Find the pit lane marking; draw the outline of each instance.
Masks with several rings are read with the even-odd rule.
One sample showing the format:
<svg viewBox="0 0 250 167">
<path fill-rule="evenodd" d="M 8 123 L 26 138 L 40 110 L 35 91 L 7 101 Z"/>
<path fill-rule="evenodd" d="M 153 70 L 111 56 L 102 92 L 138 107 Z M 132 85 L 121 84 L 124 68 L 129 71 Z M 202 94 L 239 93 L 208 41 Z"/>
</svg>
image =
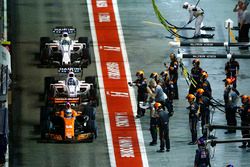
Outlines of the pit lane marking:
<svg viewBox="0 0 250 167">
<path fill-rule="evenodd" d="M 87 0 L 92 38 L 93 40 L 99 84 L 100 90 L 104 118 L 110 159 L 111 166 L 139 166 L 137 167 L 143 166 L 148 167 L 148 163 L 144 143 L 142 132 L 139 120 L 135 120 L 136 109 L 134 90 L 127 85 L 127 81 L 132 79 L 130 71 L 122 29 L 120 19 L 118 8 L 116 0 L 106 0 L 108 7 L 98 7 L 97 2 L 98 0 Z M 128 115 L 129 127 L 116 127 L 115 115 L 124 113 L 125 111 Z M 103 50 L 103 44 L 112 41 L 113 45 L 110 47 L 121 47 L 121 52 L 115 52 L 113 49 Z M 118 64 L 117 68 L 111 70 L 106 67 L 106 62 L 110 62 Z M 109 72 L 114 73 L 121 78 L 106 77 Z M 120 93 L 128 91 L 130 96 Z M 126 98 L 119 98 L 125 95 L 128 97 Z M 110 95 L 109 92 L 117 92 Z M 112 26 L 112 29 L 106 29 Z M 119 95 L 118 97 L 113 95 Z"/>
</svg>

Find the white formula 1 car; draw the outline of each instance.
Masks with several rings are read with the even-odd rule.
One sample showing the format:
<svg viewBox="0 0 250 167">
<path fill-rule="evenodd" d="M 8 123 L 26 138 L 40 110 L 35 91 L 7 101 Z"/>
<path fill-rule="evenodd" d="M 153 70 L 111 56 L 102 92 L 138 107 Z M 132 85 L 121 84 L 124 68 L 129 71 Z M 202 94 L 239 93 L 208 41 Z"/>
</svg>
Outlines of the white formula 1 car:
<svg viewBox="0 0 250 167">
<path fill-rule="evenodd" d="M 81 103 L 85 103 L 89 102 L 94 103 L 97 107 L 98 103 L 98 99 L 96 81 L 95 76 L 87 76 L 84 81 L 80 80 L 78 80 L 75 74 L 72 70 L 68 71 L 67 68 L 60 68 L 58 73 L 63 73 L 67 72 L 67 76 L 65 80 L 60 80 L 56 81 L 54 77 L 46 77 L 45 80 L 45 94 L 47 99 L 46 100 L 47 102 L 51 100 L 49 99 L 64 97 L 70 98 L 79 97 Z"/>
<path fill-rule="evenodd" d="M 51 40 L 50 37 L 41 37 L 40 40 L 40 60 L 43 65 L 56 65 L 60 67 L 64 66 L 73 67 L 87 67 L 90 63 L 91 65 L 91 56 L 89 50 L 89 44 L 88 37 L 79 37 L 78 40 L 75 40 L 76 36 L 76 28 L 70 27 L 57 27 L 53 29 L 54 36 L 55 36 L 54 40 Z"/>
</svg>

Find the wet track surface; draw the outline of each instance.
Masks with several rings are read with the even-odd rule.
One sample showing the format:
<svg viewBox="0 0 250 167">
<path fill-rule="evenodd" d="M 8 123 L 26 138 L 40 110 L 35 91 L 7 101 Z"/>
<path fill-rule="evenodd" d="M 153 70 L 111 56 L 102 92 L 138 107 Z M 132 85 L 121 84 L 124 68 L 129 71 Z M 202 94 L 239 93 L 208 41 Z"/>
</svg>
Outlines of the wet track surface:
<svg viewBox="0 0 250 167">
<path fill-rule="evenodd" d="M 17 167 L 50 166 L 57 167 L 110 166 L 104 123 L 101 109 L 99 106 L 97 117 L 99 132 L 98 139 L 92 143 L 72 144 L 65 144 L 39 143 L 39 109 L 43 104 L 42 98 L 43 94 L 43 78 L 46 76 L 57 76 L 56 69 L 38 68 L 39 38 L 42 36 L 51 36 L 51 30 L 54 26 L 61 25 L 71 25 L 77 28 L 78 31 L 77 36 L 87 36 L 91 38 L 86 2 L 79 0 L 70 1 L 64 0 L 45 0 L 41 1 L 25 0 L 11 0 L 11 32 L 10 36 L 13 42 L 13 59 L 14 83 L 12 115 L 11 122 L 10 145 L 10 166 Z M 133 77 L 137 70 L 143 69 L 148 77 L 151 72 L 160 72 L 164 69 L 163 62 L 169 61 L 168 56 L 171 51 L 177 51 L 168 45 L 169 39 L 164 37 L 169 34 L 160 26 L 144 23 L 147 21 L 158 23 L 150 0 L 118 0 L 118 4 L 131 71 Z M 147 146 L 151 140 L 149 130 L 149 113 L 141 119 L 142 127 L 149 164 L 150 167 L 159 166 L 180 167 L 178 166 L 192 167 L 193 163 L 196 146 L 190 146 L 186 144 L 191 140 L 188 124 L 188 112 L 186 109 L 187 103 L 185 98 L 188 88 L 183 77 L 179 74 L 179 100 L 174 101 L 175 115 L 171 118 L 170 129 L 171 151 L 168 153 L 159 154 L 155 152 L 160 146 Z M 236 2 L 235 0 L 222 0 L 218 3 L 214 0 L 208 1 L 201 1 L 199 5 L 205 10 L 206 15 L 203 24 L 216 27 L 215 38 L 208 41 L 218 41 L 222 42 L 227 40 L 227 32 L 224 27 L 224 21 L 228 18 L 232 18 L 236 24 L 236 14 L 232 10 Z M 250 152 L 237 148 L 241 143 L 233 143 L 231 144 L 223 144 L 215 146 L 214 158 L 211 160 L 212 166 L 219 167 L 224 166 L 228 163 L 232 163 L 237 167 L 246 167 L 250 166 L 249 158 Z M 200 66 L 208 72 L 213 91 L 213 97 L 219 100 L 223 100 L 223 93 L 224 65 L 227 59 L 203 59 Z M 185 24 L 188 18 L 187 11 L 181 9 L 183 1 L 172 0 L 166 1 L 160 0 L 156 2 L 162 12 L 172 23 L 180 26 Z M 238 60 L 240 64 L 240 72 L 238 85 L 238 89 L 241 94 L 250 94 L 248 83 L 250 82 L 249 65 L 250 60 Z M 225 53 L 225 48 L 182 48 L 188 53 L 210 52 Z M 220 139 L 231 139 L 242 137 L 239 130 L 236 135 L 224 135 L 224 130 L 216 130 L 216 136 Z M 219 111 L 215 111 L 213 122 L 216 124 L 226 124 L 224 114 Z M 89 75 L 97 75 L 94 62 L 91 66 L 84 70 L 84 74 Z M 190 69 L 192 60 L 184 60 L 184 64 Z M 192 36 L 193 31 L 180 31 L 184 35 Z M 233 48 L 232 51 L 238 54 L 238 48 Z M 92 59 L 94 59 L 93 52 L 92 53 Z M 212 3 L 217 5 L 208 5 Z M 238 118 L 238 126 L 240 121 Z"/>
</svg>

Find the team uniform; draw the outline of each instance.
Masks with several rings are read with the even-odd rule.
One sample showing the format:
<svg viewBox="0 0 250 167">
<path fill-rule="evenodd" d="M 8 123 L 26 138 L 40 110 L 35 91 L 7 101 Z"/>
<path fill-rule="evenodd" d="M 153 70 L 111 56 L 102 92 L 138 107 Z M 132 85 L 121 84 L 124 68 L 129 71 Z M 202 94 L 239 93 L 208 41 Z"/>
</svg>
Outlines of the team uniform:
<svg viewBox="0 0 250 167">
<path fill-rule="evenodd" d="M 189 94 L 195 94 L 197 89 L 199 88 L 199 85 L 201 85 L 201 81 L 202 73 L 203 72 L 202 68 L 199 67 L 200 63 L 198 59 L 194 59 L 196 60 L 193 60 L 193 64 L 194 66 L 191 70 L 191 74 L 190 79 L 192 80 L 193 84 L 191 82 L 189 90 Z"/>
<path fill-rule="evenodd" d="M 237 77 L 240 67 L 238 61 L 237 61 L 232 58 L 225 64 L 225 69 L 226 79 L 229 78 L 233 79 L 233 87 L 236 88 L 237 86 Z"/>
<path fill-rule="evenodd" d="M 169 118 L 171 115 L 163 110 L 161 103 L 156 102 L 154 105 L 155 110 L 157 111 L 158 117 L 159 136 L 160 140 L 160 150 L 156 151 L 159 152 L 164 152 L 166 146 L 166 151 L 168 152 L 170 151 L 170 147 L 169 130 Z"/>
<path fill-rule="evenodd" d="M 144 73 L 143 71 L 139 71 L 136 73 L 137 79 L 131 83 L 129 82 L 128 84 L 131 86 L 137 86 L 138 89 L 137 94 L 137 116 L 135 117 L 139 118 L 145 114 L 145 109 L 140 108 L 140 102 L 144 102 L 146 101 L 148 97 L 147 90 L 147 81 L 145 77 L 144 79 Z"/>
<path fill-rule="evenodd" d="M 189 114 L 189 125 L 192 138 L 192 141 L 188 144 L 195 144 L 197 140 L 197 124 L 199 119 L 197 115 L 197 111 L 198 113 L 199 108 L 198 104 L 196 102 L 192 102 L 190 105 Z"/>
<path fill-rule="evenodd" d="M 229 84 L 225 89 L 224 92 L 225 111 L 226 119 L 228 127 L 229 126 L 237 126 L 236 114 L 237 110 L 237 101 L 239 94 L 239 93 L 235 88 L 231 88 Z M 228 131 L 224 133 L 236 133 L 236 130 L 228 130 Z"/>
<path fill-rule="evenodd" d="M 240 109 L 241 122 L 241 126 L 250 126 L 250 106 L 248 102 L 248 97 L 243 95 L 241 98 L 242 98 L 242 104 L 243 104 Z M 241 130 L 242 133 L 242 137 L 245 138 L 250 138 L 250 130 L 246 129 L 242 129 L 244 130 Z M 247 146 L 250 147 L 250 142 L 243 141 L 242 145 L 238 147 L 242 148 L 246 148 Z"/>
<path fill-rule="evenodd" d="M 177 83 L 178 79 L 178 62 L 174 54 L 171 59 L 171 60 L 170 64 L 168 68 L 169 74 L 169 80 L 172 81 L 173 85 L 174 95 L 174 99 L 179 99 L 178 92 L 178 87 Z"/>
<path fill-rule="evenodd" d="M 196 20 L 195 23 L 195 29 L 194 38 L 196 38 L 200 37 L 201 33 L 200 31 L 201 27 L 201 24 L 204 18 L 204 10 L 201 8 L 197 6 L 191 5 L 186 2 L 185 2 L 183 6 L 183 8 L 187 9 L 189 13 L 190 14 L 188 23 L 192 23 L 191 22 L 193 19 L 194 16 Z"/>
<path fill-rule="evenodd" d="M 201 137 L 197 140 L 198 148 L 196 151 L 194 165 L 194 167 L 211 167 L 210 160 L 210 155 L 209 151 L 206 147 L 205 141 L 203 137 Z"/>
</svg>

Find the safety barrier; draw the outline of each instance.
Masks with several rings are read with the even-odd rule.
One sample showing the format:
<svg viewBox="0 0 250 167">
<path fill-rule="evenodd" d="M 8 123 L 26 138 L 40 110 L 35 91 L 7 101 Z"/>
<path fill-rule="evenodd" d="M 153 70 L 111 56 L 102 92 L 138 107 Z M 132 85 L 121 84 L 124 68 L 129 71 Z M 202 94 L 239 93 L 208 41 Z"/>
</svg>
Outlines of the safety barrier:
<svg viewBox="0 0 250 167">
<path fill-rule="evenodd" d="M 224 47 L 222 46 L 227 47 L 233 47 L 248 46 L 248 47 L 250 46 L 250 42 L 233 43 L 225 42 L 178 42 L 172 41 L 168 43 L 172 46 L 180 47 L 184 46 L 193 47 Z"/>
<path fill-rule="evenodd" d="M 178 56 L 176 57 L 181 58 L 196 58 L 203 59 L 201 58 L 211 59 L 215 59 L 213 58 L 219 59 L 223 59 L 227 58 L 228 59 L 232 58 L 243 59 L 250 59 L 250 54 L 216 54 L 218 53 L 214 54 L 196 54 L 184 53 L 180 53 L 176 55 Z"/>
</svg>

